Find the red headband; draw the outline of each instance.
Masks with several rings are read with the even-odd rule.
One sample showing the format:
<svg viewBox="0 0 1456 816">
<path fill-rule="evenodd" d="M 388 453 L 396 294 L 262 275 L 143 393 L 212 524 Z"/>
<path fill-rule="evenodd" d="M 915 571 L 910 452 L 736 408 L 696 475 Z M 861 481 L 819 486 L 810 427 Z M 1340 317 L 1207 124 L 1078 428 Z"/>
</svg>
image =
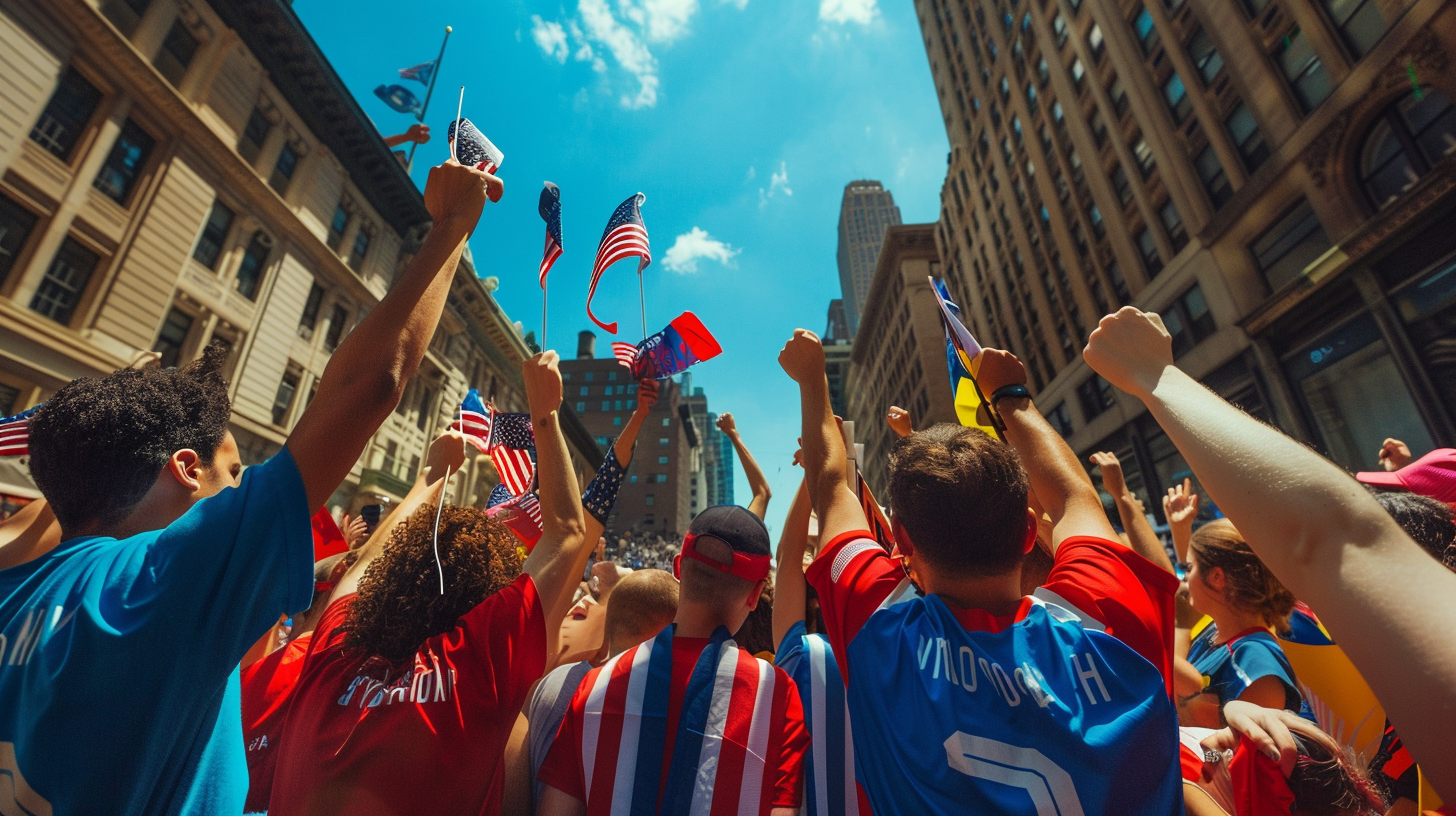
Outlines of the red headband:
<svg viewBox="0 0 1456 816">
<path fill-rule="evenodd" d="M 680 561 L 684 556 L 705 564 L 721 572 L 755 583 L 766 578 L 770 570 L 772 556 L 767 554 L 761 555 L 753 555 L 733 550 L 733 564 L 727 565 L 697 552 L 696 546 L 697 534 L 687 534 L 684 539 L 681 552 L 674 561 L 674 575 L 680 579 Z"/>
</svg>

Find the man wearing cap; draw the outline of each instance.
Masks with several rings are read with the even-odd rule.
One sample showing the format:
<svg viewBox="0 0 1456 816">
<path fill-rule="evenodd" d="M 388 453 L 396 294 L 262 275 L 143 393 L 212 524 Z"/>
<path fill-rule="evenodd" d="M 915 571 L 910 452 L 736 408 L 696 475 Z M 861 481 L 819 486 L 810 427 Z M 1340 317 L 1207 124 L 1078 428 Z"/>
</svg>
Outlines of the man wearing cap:
<svg viewBox="0 0 1456 816">
<path fill-rule="evenodd" d="M 639 812 L 767 814 L 789 816 L 800 804 L 803 757 L 809 741 L 797 692 L 788 674 L 738 648 L 731 637 L 755 607 L 769 576 L 771 555 L 767 529 L 759 518 L 737 506 L 718 506 L 703 511 L 692 522 L 674 566 L 681 585 L 675 621 L 654 638 L 619 655 L 585 675 L 538 777 L 545 785 L 538 813 L 544 816 L 601 816 Z"/>
<path fill-rule="evenodd" d="M 1378 456 L 1386 471 L 1362 472 L 1355 474 L 1358 481 L 1375 487 L 1404 490 L 1456 506 L 1456 448 L 1439 448 L 1413 461 L 1409 447 L 1399 440 L 1386 439 Z"/>
</svg>

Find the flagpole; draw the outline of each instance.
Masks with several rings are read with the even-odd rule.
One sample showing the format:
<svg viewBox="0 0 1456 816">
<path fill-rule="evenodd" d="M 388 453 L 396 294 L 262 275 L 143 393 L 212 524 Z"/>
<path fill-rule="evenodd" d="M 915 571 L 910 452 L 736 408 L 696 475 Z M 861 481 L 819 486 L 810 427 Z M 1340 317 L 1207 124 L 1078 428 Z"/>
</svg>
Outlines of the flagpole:
<svg viewBox="0 0 1456 816">
<path fill-rule="evenodd" d="M 441 72 L 443 57 L 448 39 L 453 30 L 452 26 L 447 25 L 441 47 L 431 75 L 431 81 L 428 88 L 426 97 L 420 112 L 416 117 L 419 122 L 424 122 L 435 84 Z M 419 143 L 415 141 L 412 145 L 406 162 L 407 172 L 411 171 L 414 153 Z"/>
<path fill-rule="evenodd" d="M 547 281 L 542 280 L 543 298 L 542 333 L 540 347 L 543 352 L 549 348 L 547 341 L 547 320 L 548 286 Z"/>
<path fill-rule="evenodd" d="M 647 324 L 645 312 L 645 288 L 643 282 L 642 270 L 639 266 L 639 294 L 641 305 L 641 309 L 643 332 L 643 340 L 647 340 Z"/>
</svg>

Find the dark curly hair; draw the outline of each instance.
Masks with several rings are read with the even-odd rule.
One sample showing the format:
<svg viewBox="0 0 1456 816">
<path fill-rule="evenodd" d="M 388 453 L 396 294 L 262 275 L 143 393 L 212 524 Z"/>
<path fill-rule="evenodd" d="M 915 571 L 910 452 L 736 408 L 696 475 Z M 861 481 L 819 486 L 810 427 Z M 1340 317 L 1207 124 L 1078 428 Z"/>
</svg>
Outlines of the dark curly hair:
<svg viewBox="0 0 1456 816">
<path fill-rule="evenodd" d="M 343 627 L 345 631 L 344 649 L 351 654 L 379 658 L 397 667 L 409 662 L 426 639 L 451 630 L 464 614 L 520 576 L 522 564 L 515 537 L 507 527 L 479 509 L 445 506 L 439 524 L 439 557 L 444 569 L 444 594 L 440 594 L 440 580 L 434 555 L 435 505 L 425 505 L 396 528 L 379 556 L 365 571 Z"/>
<path fill-rule="evenodd" d="M 1382 507 L 1411 538 L 1426 551 L 1448 568 L 1456 570 L 1456 515 L 1451 506 L 1432 498 L 1404 491 L 1371 489 L 1375 498 Z"/>
<path fill-rule="evenodd" d="M 1288 631 L 1290 616 L 1296 603 L 1295 597 L 1255 554 L 1232 523 L 1224 518 L 1207 523 L 1193 534 L 1190 543 L 1191 553 L 1201 570 L 1223 569 L 1226 579 L 1227 601 L 1233 606 L 1259 615 L 1269 625 L 1280 631 Z"/>
<path fill-rule="evenodd" d="M 111 525 L 121 520 L 143 499 L 174 452 L 185 449 L 195 450 L 204 465 L 210 465 L 227 432 L 231 411 L 226 382 L 220 374 L 229 354 L 223 345 L 208 346 L 200 358 L 181 368 L 117 371 L 103 378 L 80 378 L 66 385 L 39 408 L 30 423 L 30 472 L 65 530 L 92 523 Z"/>
</svg>

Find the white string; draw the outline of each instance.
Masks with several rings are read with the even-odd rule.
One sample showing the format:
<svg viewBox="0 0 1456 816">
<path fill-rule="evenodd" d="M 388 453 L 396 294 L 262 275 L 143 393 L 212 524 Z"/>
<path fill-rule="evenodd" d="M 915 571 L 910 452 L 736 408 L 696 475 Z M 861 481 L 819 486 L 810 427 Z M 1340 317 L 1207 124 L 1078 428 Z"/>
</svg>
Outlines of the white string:
<svg viewBox="0 0 1456 816">
<path fill-rule="evenodd" d="M 440 593 L 443 597 L 445 589 L 444 584 L 443 569 L 438 550 L 438 535 L 442 511 L 445 503 L 445 490 L 448 486 L 451 473 L 451 468 L 447 466 L 445 481 L 441 488 L 434 529 L 433 541 L 434 555 L 436 561 L 440 584 Z"/>
<path fill-rule="evenodd" d="M 457 116 L 454 125 L 454 137 L 451 141 L 451 159 L 458 161 L 456 148 L 461 134 L 461 114 L 463 110 L 463 100 L 464 86 L 460 86 L 460 93 L 457 108 Z"/>
</svg>

